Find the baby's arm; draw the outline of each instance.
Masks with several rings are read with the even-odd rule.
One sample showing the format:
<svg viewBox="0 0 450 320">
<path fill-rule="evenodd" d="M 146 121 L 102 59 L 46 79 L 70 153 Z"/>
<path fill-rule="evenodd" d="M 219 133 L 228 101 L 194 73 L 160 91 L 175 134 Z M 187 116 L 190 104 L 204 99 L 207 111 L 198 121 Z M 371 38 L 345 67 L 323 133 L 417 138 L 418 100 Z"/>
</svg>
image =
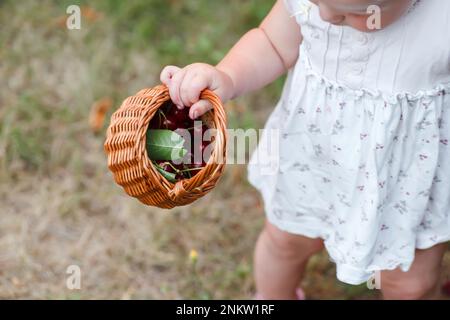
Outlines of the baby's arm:
<svg viewBox="0 0 450 320">
<path fill-rule="evenodd" d="M 218 64 L 217 68 L 230 76 L 233 81 L 235 89 L 231 98 L 238 96 L 251 91 L 259 89 L 272 82 L 295 64 L 298 56 L 298 51 L 301 38 L 300 30 L 294 19 L 289 17 L 282 0 L 279 0 L 258 28 L 253 29 L 243 36 L 239 42 L 234 46 L 226 57 Z"/>
<path fill-rule="evenodd" d="M 199 100 L 200 92 L 207 88 L 219 95 L 223 102 L 249 92 L 263 87 L 273 81 L 294 65 L 298 57 L 298 51 L 301 40 L 300 29 L 294 18 L 290 18 L 282 0 L 278 0 L 271 11 L 258 28 L 251 30 L 242 37 L 219 64 L 215 67 L 205 64 L 198 63 L 190 65 L 182 69 L 172 66 L 165 67 L 161 74 L 161 81 L 169 87 L 171 99 L 181 108 L 185 106 L 191 107 L 190 116 L 196 118 L 211 108 L 208 102 Z"/>
</svg>

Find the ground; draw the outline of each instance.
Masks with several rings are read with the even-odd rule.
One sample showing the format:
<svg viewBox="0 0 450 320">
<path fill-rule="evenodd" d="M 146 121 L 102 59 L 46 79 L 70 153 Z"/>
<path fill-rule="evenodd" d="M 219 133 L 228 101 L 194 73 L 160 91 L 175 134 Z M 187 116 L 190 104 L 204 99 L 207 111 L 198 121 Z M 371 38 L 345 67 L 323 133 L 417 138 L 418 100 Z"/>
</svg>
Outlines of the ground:
<svg viewBox="0 0 450 320">
<path fill-rule="evenodd" d="M 0 298 L 75 299 L 230 299 L 251 298 L 253 294 L 252 257 L 255 241 L 265 219 L 260 194 L 246 182 L 246 166 L 230 165 L 216 189 L 192 205 L 167 211 L 144 206 L 128 196 L 115 184 L 107 167 L 103 146 L 107 121 L 98 132 L 93 132 L 88 120 L 91 106 L 102 98 L 112 99 L 113 105 L 107 116 L 119 106 L 123 99 L 142 88 L 157 84 L 160 70 L 167 64 L 183 65 L 196 61 L 216 63 L 246 29 L 256 26 L 274 1 L 264 0 L 253 1 L 165 0 L 99 1 L 88 7 L 88 1 L 10 1 L 0 2 Z M 310 299 L 347 299 L 378 298 L 378 292 L 368 290 L 365 285 L 355 286 L 344 285 L 336 280 L 334 266 L 325 253 L 311 259 L 303 285 Z M 229 127 L 261 128 L 275 104 L 283 83 L 282 78 L 268 88 L 228 105 Z M 71 4 L 80 4 L 83 12 L 81 30 L 67 30 L 66 25 L 66 7 Z M 71 265 L 81 267 L 81 290 L 68 290 L 66 269 Z M 443 277 L 449 277 L 450 253 L 445 256 L 446 273 Z"/>
</svg>

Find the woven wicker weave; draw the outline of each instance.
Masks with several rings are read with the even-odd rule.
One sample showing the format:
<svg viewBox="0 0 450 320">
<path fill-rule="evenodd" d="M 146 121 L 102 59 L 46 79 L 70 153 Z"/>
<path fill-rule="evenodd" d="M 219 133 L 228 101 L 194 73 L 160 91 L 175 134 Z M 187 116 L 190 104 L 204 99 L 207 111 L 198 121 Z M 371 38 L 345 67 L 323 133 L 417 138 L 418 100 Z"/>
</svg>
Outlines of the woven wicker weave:
<svg viewBox="0 0 450 320">
<path fill-rule="evenodd" d="M 226 115 L 220 99 L 208 89 L 201 94 L 201 99 L 206 99 L 210 101 L 214 108 L 203 115 L 202 119 L 208 127 L 217 129 L 214 139 L 214 148 L 208 162 L 204 168 L 191 178 L 182 180 L 172 183 L 165 179 L 154 167 L 147 154 L 146 147 L 146 132 L 150 121 L 155 113 L 170 97 L 167 86 L 161 85 L 153 88 L 142 90 L 135 95 L 127 98 L 112 116 L 104 147 L 108 157 L 108 166 L 114 176 L 115 181 L 124 188 L 127 194 L 137 198 L 144 204 L 168 209 L 189 204 L 208 193 L 216 184 L 224 169 L 226 157 Z"/>
</svg>

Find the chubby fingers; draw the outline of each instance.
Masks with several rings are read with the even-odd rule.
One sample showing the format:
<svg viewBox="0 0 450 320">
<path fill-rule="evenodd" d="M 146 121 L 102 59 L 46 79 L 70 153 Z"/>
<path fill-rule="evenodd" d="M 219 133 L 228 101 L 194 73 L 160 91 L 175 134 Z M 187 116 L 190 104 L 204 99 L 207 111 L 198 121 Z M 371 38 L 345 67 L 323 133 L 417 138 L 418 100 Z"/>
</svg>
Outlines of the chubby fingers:
<svg viewBox="0 0 450 320">
<path fill-rule="evenodd" d="M 212 106 L 207 100 L 200 100 L 200 96 L 203 90 L 209 88 L 212 84 L 212 77 L 211 70 L 200 64 L 193 64 L 181 69 L 175 66 L 166 66 L 161 73 L 161 82 L 167 85 L 171 99 L 176 106 L 180 109 L 187 107 L 191 107 L 189 114 L 192 119 L 194 119 L 200 116 L 212 108 Z"/>
<path fill-rule="evenodd" d="M 181 70 L 179 67 L 170 65 L 168 66 L 166 66 L 162 71 L 160 75 L 160 81 L 164 84 L 168 86 L 169 86 L 170 83 L 172 78 L 175 74 Z"/>
<path fill-rule="evenodd" d="M 177 72 L 172 78 L 168 86 L 171 99 L 173 102 L 179 109 L 183 109 L 185 105 L 182 100 L 181 97 L 181 92 L 180 92 L 182 84 L 187 73 L 186 67 Z"/>
<path fill-rule="evenodd" d="M 190 107 L 189 114 L 190 118 L 194 120 L 205 113 L 213 108 L 212 104 L 207 100 L 199 100 L 199 101 L 195 103 Z"/>
<path fill-rule="evenodd" d="M 209 87 L 209 82 L 207 77 L 203 73 L 199 73 L 194 71 L 195 72 L 188 72 L 184 78 L 180 90 L 180 97 L 182 101 L 185 106 L 192 106 L 200 100 L 201 92 L 205 89 Z"/>
<path fill-rule="evenodd" d="M 180 97 L 180 88 L 184 78 L 186 74 L 186 68 L 182 69 L 178 67 L 174 66 L 166 66 L 162 71 L 160 77 L 161 82 L 167 86 L 169 90 L 169 92 L 171 99 L 178 108 L 181 109 L 184 107 L 183 103 Z"/>
</svg>

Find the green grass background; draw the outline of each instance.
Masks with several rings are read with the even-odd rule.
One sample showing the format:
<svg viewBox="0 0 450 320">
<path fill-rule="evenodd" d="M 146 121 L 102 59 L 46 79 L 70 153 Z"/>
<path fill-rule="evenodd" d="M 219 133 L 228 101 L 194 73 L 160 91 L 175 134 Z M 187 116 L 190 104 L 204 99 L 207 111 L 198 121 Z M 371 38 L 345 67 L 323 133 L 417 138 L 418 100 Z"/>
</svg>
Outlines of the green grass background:
<svg viewBox="0 0 450 320">
<path fill-rule="evenodd" d="M 128 196 L 115 184 L 107 168 L 103 147 L 106 124 L 98 135 L 89 129 L 88 118 L 91 105 L 102 97 L 113 98 L 115 110 L 125 98 L 142 88 L 157 85 L 161 69 L 167 64 L 183 66 L 193 62 L 217 63 L 246 30 L 257 26 L 273 5 L 272 0 L 204 0 L 56 1 L 0 1 L 0 298 L 79 299 L 109 298 L 114 299 L 228 299 L 251 298 L 253 294 L 252 261 L 253 247 L 264 220 L 261 196 L 246 182 L 246 168 L 242 165 L 228 166 L 225 175 L 215 190 L 192 205 L 167 211 L 143 206 Z M 309 297 L 315 299 L 349 299 L 377 297 L 377 292 L 369 291 L 363 286 L 346 286 L 336 281 L 334 267 L 324 252 L 311 259 L 303 285 Z M 283 77 L 267 88 L 239 99 L 228 111 L 229 127 L 242 128 L 261 128 L 278 99 L 283 83 Z M 87 7 L 98 16 L 94 19 L 82 18 L 82 30 L 65 29 L 66 7 L 73 4 Z M 66 268 L 73 264 L 80 266 L 82 273 L 82 289 L 71 291 L 66 288 Z M 192 249 L 199 253 L 196 264 L 188 256 Z"/>
</svg>

